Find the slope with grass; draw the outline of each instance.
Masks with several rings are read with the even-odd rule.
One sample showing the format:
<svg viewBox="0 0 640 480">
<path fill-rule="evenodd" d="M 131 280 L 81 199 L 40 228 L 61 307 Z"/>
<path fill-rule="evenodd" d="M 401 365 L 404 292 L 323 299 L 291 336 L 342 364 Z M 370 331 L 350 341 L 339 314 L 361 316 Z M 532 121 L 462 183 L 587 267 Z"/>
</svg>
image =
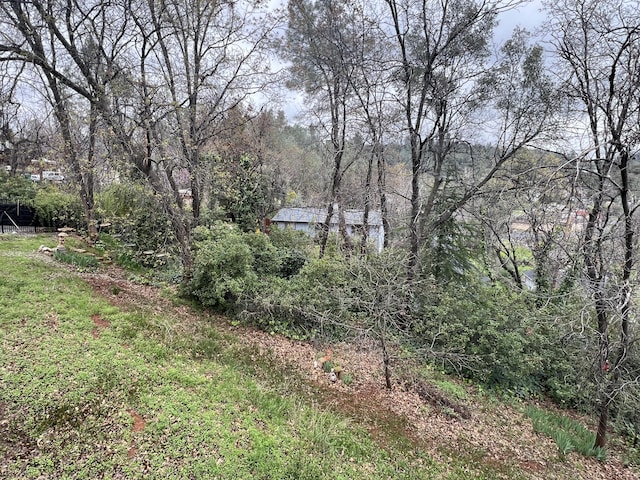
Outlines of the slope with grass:
<svg viewBox="0 0 640 480">
<path fill-rule="evenodd" d="M 560 456 L 552 440 L 535 433 L 521 406 L 505 404 L 441 376 L 416 388 L 406 382 L 387 393 L 376 375 L 376 355 L 344 345 L 333 347 L 341 361 L 355 378 L 351 384 L 329 382 L 326 374 L 312 366 L 317 347 L 233 326 L 224 320 L 182 305 L 171 291 L 130 282 L 122 272 L 104 266 L 91 273 L 80 273 L 34 251 L 47 237 L 0 236 L 0 419 L 0 478 L 151 478 L 378 479 L 465 479 L 638 478 L 632 470 L 621 466 L 613 454 L 603 463 L 571 453 Z M 468 416 L 454 410 L 462 404 Z"/>
</svg>

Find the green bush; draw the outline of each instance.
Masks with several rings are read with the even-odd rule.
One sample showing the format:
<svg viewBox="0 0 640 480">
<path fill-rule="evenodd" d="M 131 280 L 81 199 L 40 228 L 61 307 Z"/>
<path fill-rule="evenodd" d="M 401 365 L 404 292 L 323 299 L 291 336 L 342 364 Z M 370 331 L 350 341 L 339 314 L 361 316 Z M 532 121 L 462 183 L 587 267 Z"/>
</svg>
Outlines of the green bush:
<svg viewBox="0 0 640 480">
<path fill-rule="evenodd" d="M 457 371 L 468 377 L 486 384 L 524 396 L 542 391 L 541 380 L 544 376 L 544 355 L 549 340 L 543 331 L 531 307 L 531 300 L 524 294 L 514 293 L 492 286 L 469 282 L 465 285 L 451 283 L 441 288 L 434 287 L 424 304 L 421 318 L 416 324 L 416 338 L 442 352 L 442 357 L 451 360 L 443 366 L 452 371 Z"/>
<path fill-rule="evenodd" d="M 280 257 L 280 267 L 279 276 L 286 278 L 291 278 L 300 272 L 304 266 L 311 257 L 313 249 L 313 239 L 303 232 L 290 229 L 281 229 L 274 225 L 271 229 L 269 237 L 273 246 L 276 248 Z"/>
<path fill-rule="evenodd" d="M 338 266 L 336 262 L 329 268 L 330 260 L 325 260 L 311 265 L 306 263 L 311 247 L 310 239 L 279 232 L 275 234 L 276 246 L 271 242 L 272 237 L 259 232 L 243 233 L 237 225 L 218 222 L 209 227 L 200 226 L 193 230 L 194 274 L 186 289 L 186 293 L 193 296 L 205 306 L 228 312 L 240 313 L 242 318 L 269 332 L 276 332 L 297 338 L 308 338 L 316 325 L 314 313 L 320 306 L 317 298 L 327 299 L 324 286 L 328 282 L 335 281 L 335 276 L 330 272 Z M 298 264 L 285 263 L 295 257 Z M 287 238 L 294 240 L 288 244 Z M 299 270 L 298 275 L 291 275 Z"/>
<path fill-rule="evenodd" d="M 301 270 L 307 262 L 309 258 L 304 252 L 297 250 L 280 250 L 280 268 L 279 275 L 284 278 L 291 278 L 300 272 Z"/>
<path fill-rule="evenodd" d="M 245 237 L 236 226 L 229 224 L 217 224 L 210 229 L 198 227 L 194 233 L 194 250 L 195 256 L 193 277 L 187 287 L 188 293 L 192 295 L 204 306 L 225 311 L 233 310 L 239 297 L 252 289 L 256 285 L 257 275 L 254 270 L 255 259 L 249 246 L 245 241 Z"/>
<path fill-rule="evenodd" d="M 0 200 L 20 201 L 23 205 L 32 206 L 37 190 L 35 184 L 29 179 L 22 176 L 14 176 L 8 175 L 4 172 L 0 172 Z"/>
<path fill-rule="evenodd" d="M 111 223 L 110 233 L 118 236 L 120 241 L 116 246 L 114 258 L 120 264 L 128 268 L 145 267 L 156 267 L 165 264 L 166 257 L 157 257 L 156 254 L 172 254 L 176 247 L 176 241 L 170 221 L 163 208 L 157 196 L 141 185 L 133 183 L 115 183 L 96 196 L 96 213 L 102 221 Z"/>
<path fill-rule="evenodd" d="M 261 277 L 273 275 L 277 275 L 281 272 L 282 261 L 281 257 L 277 249 L 272 244 L 268 236 L 259 232 L 251 232 L 243 235 L 243 240 L 249 247 L 253 256 L 253 261 L 252 268 L 255 273 Z"/>
<path fill-rule="evenodd" d="M 39 222 L 44 225 L 54 227 L 67 226 L 75 228 L 79 228 L 86 223 L 85 221 L 83 208 L 80 199 L 77 195 L 62 191 L 58 186 L 49 184 L 39 188 L 35 196 L 33 205 L 36 211 L 36 215 Z"/>
<path fill-rule="evenodd" d="M 321 259 L 314 259 L 306 263 L 299 273 L 290 280 L 290 292 L 295 295 L 300 308 L 309 312 L 321 315 L 325 312 L 334 312 L 334 315 L 338 310 L 337 306 L 338 297 L 336 293 L 348 286 L 349 280 L 348 264 L 343 260 L 325 256 Z"/>
<path fill-rule="evenodd" d="M 245 314 L 251 317 L 256 325 L 268 331 L 281 333 L 295 339 L 311 338 L 318 335 L 329 336 L 336 336 L 344 333 L 335 325 L 348 323 L 348 318 L 339 318 L 344 314 L 339 307 L 340 290 L 346 288 L 348 283 L 348 273 L 347 264 L 334 258 L 326 258 L 309 260 L 298 274 L 288 279 L 272 278 L 268 284 L 253 292 L 254 296 L 245 306 L 246 310 Z"/>
<path fill-rule="evenodd" d="M 279 228 L 276 224 L 271 224 L 269 236 L 272 243 L 277 249 L 286 248 L 307 252 L 310 253 L 313 248 L 314 242 L 310 236 L 302 231 L 296 230 L 289 228 Z"/>
</svg>

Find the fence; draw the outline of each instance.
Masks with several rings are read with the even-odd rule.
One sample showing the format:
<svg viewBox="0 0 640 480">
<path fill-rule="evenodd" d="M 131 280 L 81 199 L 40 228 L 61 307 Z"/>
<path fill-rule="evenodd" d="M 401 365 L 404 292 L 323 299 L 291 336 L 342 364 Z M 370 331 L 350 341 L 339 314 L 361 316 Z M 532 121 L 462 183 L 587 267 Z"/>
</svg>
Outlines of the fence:
<svg viewBox="0 0 640 480">
<path fill-rule="evenodd" d="M 18 227 L 7 225 L 0 225 L 0 234 L 15 233 L 23 234 L 28 233 L 41 233 L 52 232 L 56 230 L 52 227 L 30 226 L 18 226 Z"/>
<path fill-rule="evenodd" d="M 50 231 L 54 230 L 50 227 L 41 225 L 37 218 L 33 208 L 23 206 L 19 202 L 15 203 L 4 201 L 0 201 L 0 233 L 36 233 Z"/>
</svg>

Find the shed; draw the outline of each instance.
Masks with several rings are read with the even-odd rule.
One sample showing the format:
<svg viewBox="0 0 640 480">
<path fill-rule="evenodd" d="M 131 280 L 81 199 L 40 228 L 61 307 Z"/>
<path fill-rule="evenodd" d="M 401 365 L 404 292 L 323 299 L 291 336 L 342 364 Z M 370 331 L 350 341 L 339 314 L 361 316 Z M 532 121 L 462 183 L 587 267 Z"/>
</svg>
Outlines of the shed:
<svg viewBox="0 0 640 480">
<path fill-rule="evenodd" d="M 313 237 L 315 237 L 317 230 L 317 226 L 323 223 L 326 217 L 327 211 L 325 208 L 308 207 L 287 207 L 279 210 L 271 220 L 271 224 L 275 224 L 280 228 L 288 228 L 303 231 Z M 383 226 L 381 213 L 378 211 L 369 211 L 368 220 L 368 238 L 375 243 L 376 249 L 379 253 L 383 249 L 385 232 Z M 357 237 L 363 231 L 364 225 L 364 210 L 345 210 L 344 213 L 348 236 Z M 333 232 L 338 232 L 338 218 L 336 210 L 330 219 L 329 231 Z"/>
</svg>

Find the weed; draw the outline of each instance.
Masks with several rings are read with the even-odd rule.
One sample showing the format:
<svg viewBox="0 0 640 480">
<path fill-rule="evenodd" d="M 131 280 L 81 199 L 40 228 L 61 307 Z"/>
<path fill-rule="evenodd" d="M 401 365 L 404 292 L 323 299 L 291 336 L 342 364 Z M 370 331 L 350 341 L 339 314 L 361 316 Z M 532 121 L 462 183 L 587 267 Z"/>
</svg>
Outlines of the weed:
<svg viewBox="0 0 640 480">
<path fill-rule="evenodd" d="M 56 250 L 54 253 L 54 258 L 61 262 L 73 265 L 79 269 L 84 271 L 95 270 L 98 266 L 98 261 L 94 256 L 70 251 L 64 251 Z"/>
<path fill-rule="evenodd" d="M 344 373 L 341 375 L 341 379 L 344 384 L 347 385 L 347 386 L 352 384 L 354 380 L 354 378 L 353 374 L 348 373 Z"/>
<path fill-rule="evenodd" d="M 334 362 L 330 360 L 329 360 L 322 362 L 322 368 L 325 373 L 329 373 L 335 366 Z"/>
<path fill-rule="evenodd" d="M 565 455 L 571 451 L 575 451 L 585 456 L 594 457 L 601 461 L 606 460 L 606 451 L 599 447 L 594 447 L 595 439 L 595 434 L 586 429 L 582 424 L 568 417 L 541 409 L 530 405 L 526 409 L 526 414 L 532 421 L 533 427 L 536 432 L 543 433 L 555 440 L 560 454 Z"/>
</svg>

